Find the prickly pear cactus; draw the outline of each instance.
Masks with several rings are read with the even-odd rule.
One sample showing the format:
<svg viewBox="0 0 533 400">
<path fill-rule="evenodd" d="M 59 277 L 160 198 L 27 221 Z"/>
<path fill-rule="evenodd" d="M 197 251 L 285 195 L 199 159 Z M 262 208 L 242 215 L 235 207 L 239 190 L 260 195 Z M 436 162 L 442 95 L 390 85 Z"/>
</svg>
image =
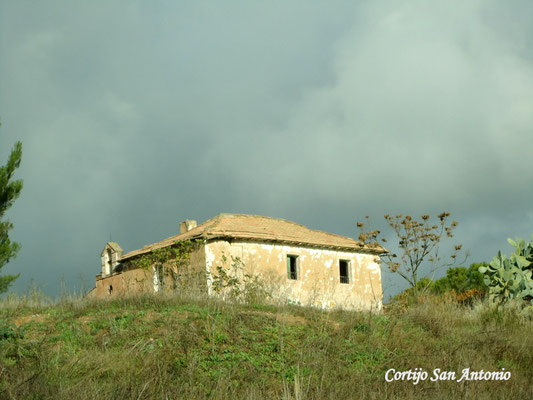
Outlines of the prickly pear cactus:
<svg viewBox="0 0 533 400">
<path fill-rule="evenodd" d="M 528 243 L 521 239 L 512 240 L 508 238 L 508 242 L 515 248 L 515 252 L 508 257 L 500 252 L 493 259 L 488 266 L 483 266 L 479 268 L 479 272 L 484 274 L 484 282 L 489 288 L 489 293 L 490 297 L 500 302 L 504 302 L 515 298 L 529 300 L 533 306 L 533 234 L 532 240 Z"/>
</svg>

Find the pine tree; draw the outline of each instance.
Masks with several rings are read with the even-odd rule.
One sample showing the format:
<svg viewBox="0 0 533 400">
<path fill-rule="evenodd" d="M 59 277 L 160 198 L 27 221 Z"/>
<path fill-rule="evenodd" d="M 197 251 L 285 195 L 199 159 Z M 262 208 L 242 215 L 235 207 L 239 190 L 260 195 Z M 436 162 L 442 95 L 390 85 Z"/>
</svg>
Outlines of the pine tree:
<svg viewBox="0 0 533 400">
<path fill-rule="evenodd" d="M 8 234 L 9 230 L 13 228 L 13 224 L 7 220 L 4 220 L 4 213 L 9 209 L 20 194 L 23 186 L 22 180 L 17 180 L 11 181 L 16 168 L 20 166 L 22 151 L 22 142 L 17 142 L 11 152 L 8 160 L 6 166 L 0 166 L 0 270 L 12 259 L 16 256 L 20 248 L 20 244 L 16 242 L 11 241 Z M 0 276 L 0 293 L 6 292 L 13 281 L 18 278 L 19 274 L 15 275 L 10 275 Z"/>
</svg>

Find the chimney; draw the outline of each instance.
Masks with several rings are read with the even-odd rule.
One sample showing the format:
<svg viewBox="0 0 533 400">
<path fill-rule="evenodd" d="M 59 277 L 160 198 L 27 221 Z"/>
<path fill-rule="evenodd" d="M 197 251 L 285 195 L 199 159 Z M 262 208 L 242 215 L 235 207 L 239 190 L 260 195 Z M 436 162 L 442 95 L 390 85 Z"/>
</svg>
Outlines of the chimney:
<svg viewBox="0 0 533 400">
<path fill-rule="evenodd" d="M 196 227 L 197 227 L 197 221 L 195 220 L 186 220 L 180 223 L 180 234 L 185 233 Z"/>
</svg>

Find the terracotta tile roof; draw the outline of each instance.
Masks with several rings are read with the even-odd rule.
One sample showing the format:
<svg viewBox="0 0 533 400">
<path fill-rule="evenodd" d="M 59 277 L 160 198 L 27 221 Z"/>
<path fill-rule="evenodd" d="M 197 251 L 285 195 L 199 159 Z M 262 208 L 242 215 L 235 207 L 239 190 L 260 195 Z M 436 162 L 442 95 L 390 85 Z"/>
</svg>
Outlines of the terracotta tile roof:
<svg viewBox="0 0 533 400">
<path fill-rule="evenodd" d="M 275 242 L 316 247 L 321 248 L 340 249 L 348 251 L 356 250 L 360 252 L 378 254 L 387 253 L 386 249 L 376 245 L 368 245 L 348 237 L 310 229 L 302 225 L 282 219 L 254 215 L 234 214 L 220 214 L 185 233 L 170 237 L 161 241 L 127 253 L 120 260 L 122 261 L 154 250 L 172 245 L 177 241 L 201 238 L 206 239 L 229 238 L 265 242 Z"/>
</svg>

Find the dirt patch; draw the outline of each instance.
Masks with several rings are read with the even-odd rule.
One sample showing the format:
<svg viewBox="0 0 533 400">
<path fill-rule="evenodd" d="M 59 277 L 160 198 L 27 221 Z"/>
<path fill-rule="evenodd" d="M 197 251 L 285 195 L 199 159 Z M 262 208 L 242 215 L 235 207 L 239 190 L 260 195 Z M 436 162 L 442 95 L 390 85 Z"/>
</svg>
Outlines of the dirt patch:
<svg viewBox="0 0 533 400">
<path fill-rule="evenodd" d="M 20 317 L 14 320 L 12 323 L 18 327 L 25 325 L 32 322 L 36 322 L 38 323 L 43 322 L 47 319 L 48 315 L 42 314 L 32 314 L 34 315 L 29 315 Z"/>
<path fill-rule="evenodd" d="M 83 316 L 77 319 L 80 323 L 82 328 L 85 332 L 87 332 L 91 331 L 90 321 L 91 323 L 95 318 L 92 316 Z"/>
<path fill-rule="evenodd" d="M 286 313 L 282 313 L 278 314 L 264 311 L 251 311 L 244 313 L 250 315 L 255 315 L 265 317 L 276 320 L 276 322 L 287 323 L 287 324 L 298 325 L 307 324 L 308 321 L 305 318 Z"/>
<path fill-rule="evenodd" d="M 290 315 L 292 314 L 287 314 L 283 313 L 285 314 L 275 314 L 276 320 L 276 321 L 295 325 L 307 324 L 308 321 L 304 318 L 300 316 Z"/>
<path fill-rule="evenodd" d="M 136 317 L 137 318 L 143 321 L 151 322 L 152 321 L 172 319 L 187 319 L 190 314 L 188 311 L 173 311 L 169 313 L 162 313 L 155 311 L 150 310 L 145 315 Z"/>
<path fill-rule="evenodd" d="M 309 323 L 309 320 L 301 316 L 294 315 L 289 313 L 274 313 L 263 311 L 251 311 L 245 313 L 251 315 L 256 315 L 270 318 L 275 320 L 279 323 L 283 323 L 293 325 L 304 325 Z M 324 317 L 323 321 L 332 326 L 335 331 L 341 328 L 343 324 L 333 320 Z"/>
<path fill-rule="evenodd" d="M 326 322 L 332 326 L 335 331 L 339 330 L 340 329 L 342 325 L 339 322 L 327 319 L 325 319 Z"/>
</svg>

